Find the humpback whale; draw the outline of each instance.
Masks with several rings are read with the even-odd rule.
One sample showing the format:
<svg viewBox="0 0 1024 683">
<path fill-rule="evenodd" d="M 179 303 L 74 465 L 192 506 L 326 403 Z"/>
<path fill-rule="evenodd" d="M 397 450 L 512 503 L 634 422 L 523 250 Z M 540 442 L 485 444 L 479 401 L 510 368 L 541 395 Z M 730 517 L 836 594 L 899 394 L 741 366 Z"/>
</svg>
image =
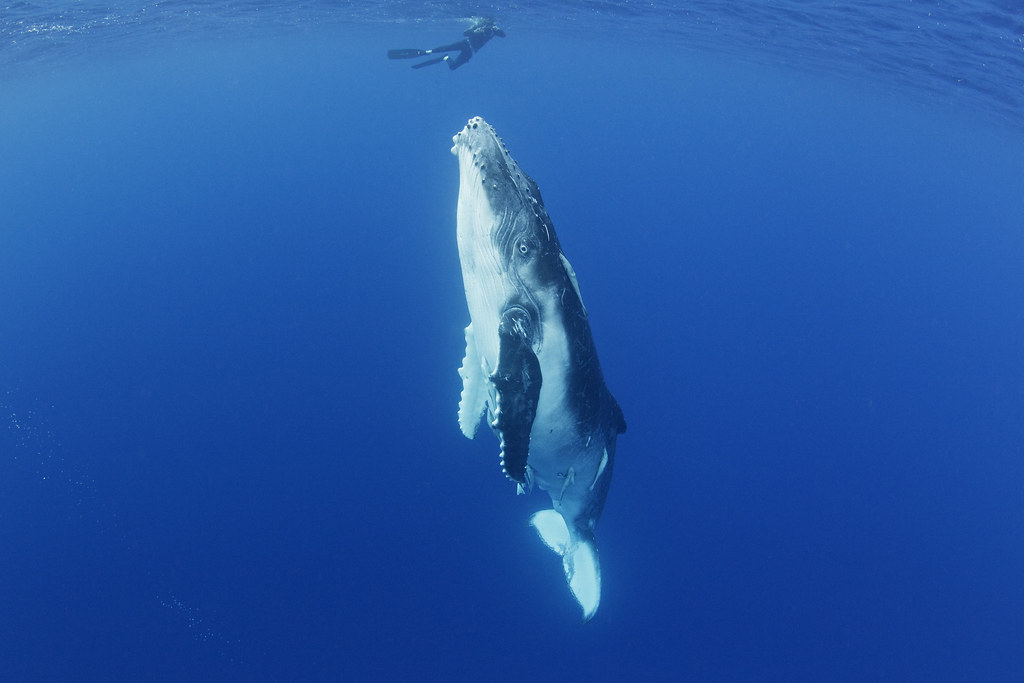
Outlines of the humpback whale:
<svg viewBox="0 0 1024 683">
<path fill-rule="evenodd" d="M 562 250 L 536 183 L 519 167 L 491 125 L 476 116 L 453 139 L 452 153 L 458 158 L 460 178 L 457 212 L 457 241 L 471 323 L 465 330 L 466 355 L 459 371 L 463 381 L 458 417 L 463 435 L 474 439 L 483 415 L 499 441 L 499 459 L 504 472 L 522 494 L 536 486 L 550 495 L 552 508 L 535 513 L 529 521 L 546 544 L 561 557 L 568 584 L 587 621 L 594 615 L 600 602 L 601 576 L 594 530 L 604 506 L 612 474 L 617 436 L 627 428 L 621 410 L 605 385 L 575 272 Z"/>
</svg>

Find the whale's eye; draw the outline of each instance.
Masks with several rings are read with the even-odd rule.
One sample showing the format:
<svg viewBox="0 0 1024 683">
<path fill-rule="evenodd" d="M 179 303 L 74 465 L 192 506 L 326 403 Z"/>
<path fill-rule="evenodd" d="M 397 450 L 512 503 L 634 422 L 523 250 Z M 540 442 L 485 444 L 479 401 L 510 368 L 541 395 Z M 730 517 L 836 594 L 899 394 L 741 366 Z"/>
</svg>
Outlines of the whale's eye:
<svg viewBox="0 0 1024 683">
<path fill-rule="evenodd" d="M 524 242 L 519 243 L 519 252 L 523 255 L 525 255 L 529 253 L 529 249 L 528 245 Z"/>
</svg>

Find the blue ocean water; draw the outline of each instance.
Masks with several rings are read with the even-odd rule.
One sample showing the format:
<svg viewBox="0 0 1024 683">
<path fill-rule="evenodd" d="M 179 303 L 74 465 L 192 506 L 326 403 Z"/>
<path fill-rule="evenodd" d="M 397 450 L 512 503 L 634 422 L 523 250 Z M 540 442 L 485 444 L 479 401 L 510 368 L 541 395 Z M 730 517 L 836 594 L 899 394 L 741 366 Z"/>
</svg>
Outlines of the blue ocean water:
<svg viewBox="0 0 1024 683">
<path fill-rule="evenodd" d="M 0 679 L 11 680 L 1018 680 L 1024 676 L 1024 175 L 1024 11 L 1006 2 L 582 3 L 6 3 L 0 17 Z M 492 435 L 463 439 L 456 421 L 466 308 L 454 234 L 458 173 L 449 140 L 473 114 L 487 117 L 539 187 L 582 288 L 607 381 L 627 416 L 608 504 L 598 527 L 604 591 L 597 617 L 582 625 L 558 562 L 525 521 L 548 501 L 540 491 L 520 498 L 499 470 Z M 507 31 L 456 72 L 386 60 L 386 49 L 451 43 L 475 15 L 492 14 Z"/>
</svg>

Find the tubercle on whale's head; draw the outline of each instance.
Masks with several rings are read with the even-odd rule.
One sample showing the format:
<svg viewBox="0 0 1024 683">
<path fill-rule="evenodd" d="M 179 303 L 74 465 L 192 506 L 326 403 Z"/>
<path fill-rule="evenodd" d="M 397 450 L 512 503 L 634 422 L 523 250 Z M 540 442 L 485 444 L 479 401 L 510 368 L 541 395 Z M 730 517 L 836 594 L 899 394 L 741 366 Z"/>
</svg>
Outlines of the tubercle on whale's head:
<svg viewBox="0 0 1024 683">
<path fill-rule="evenodd" d="M 470 119 L 464 128 L 453 137 L 452 153 L 459 159 L 461 180 L 463 184 L 469 183 L 478 185 L 498 214 L 507 211 L 512 213 L 525 212 L 534 214 L 540 223 L 550 223 L 537 184 L 519 166 L 493 127 L 479 116 Z"/>
<path fill-rule="evenodd" d="M 468 172 L 479 176 L 478 182 L 486 186 L 489 180 L 491 185 L 486 190 L 497 190 L 499 186 L 512 185 L 504 190 L 511 190 L 519 185 L 524 175 L 492 126 L 480 117 L 471 118 L 464 128 L 454 136 L 451 151 L 459 160 L 460 166 L 465 177 Z"/>
<path fill-rule="evenodd" d="M 483 147 L 496 143 L 497 147 L 502 148 L 503 146 L 493 127 L 481 117 L 477 116 L 470 119 L 464 128 L 452 138 L 453 144 L 452 153 L 458 155 L 461 147 L 477 152 Z"/>
<path fill-rule="evenodd" d="M 453 152 L 459 160 L 460 176 L 460 229 L 466 234 L 472 231 L 483 231 L 504 270 L 513 274 L 519 288 L 545 287 L 565 279 L 560 247 L 536 183 L 522 171 L 492 127 L 480 117 L 473 117 L 453 139 Z"/>
</svg>

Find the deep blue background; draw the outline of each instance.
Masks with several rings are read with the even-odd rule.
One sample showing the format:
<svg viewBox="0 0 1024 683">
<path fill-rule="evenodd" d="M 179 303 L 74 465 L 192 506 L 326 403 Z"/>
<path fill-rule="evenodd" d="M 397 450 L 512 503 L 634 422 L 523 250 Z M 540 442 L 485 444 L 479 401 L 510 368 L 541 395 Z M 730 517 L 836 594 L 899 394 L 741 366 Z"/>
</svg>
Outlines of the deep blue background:
<svg viewBox="0 0 1024 683">
<path fill-rule="evenodd" d="M 419 32 L 392 27 L 209 43 L 184 41 L 131 60 L 111 57 L 29 74 L 5 88 L 0 121 L 0 669 L 5 679 L 192 679 L 450 678 L 804 680 L 1019 680 L 1024 674 L 1024 157 L 1021 133 L 873 88 L 681 51 L 509 37 L 454 73 L 386 61 L 384 48 L 418 43 Z M 596 619 L 582 626 L 556 560 L 525 523 L 546 497 L 519 498 L 498 471 L 494 438 L 462 439 L 455 421 L 466 314 L 455 241 L 456 163 L 449 138 L 478 113 L 495 125 L 524 169 L 536 179 L 581 283 L 608 383 L 628 417 L 609 502 L 599 527 L 605 593 Z"/>
</svg>

